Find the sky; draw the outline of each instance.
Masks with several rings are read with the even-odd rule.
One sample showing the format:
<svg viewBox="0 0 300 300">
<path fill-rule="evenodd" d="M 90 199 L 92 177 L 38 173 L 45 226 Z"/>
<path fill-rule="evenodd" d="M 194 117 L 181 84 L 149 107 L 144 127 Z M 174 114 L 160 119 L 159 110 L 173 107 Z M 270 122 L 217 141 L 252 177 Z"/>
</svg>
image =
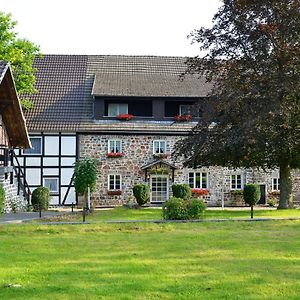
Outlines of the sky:
<svg viewBox="0 0 300 300">
<path fill-rule="evenodd" d="M 202 27 L 210 27 L 212 23 L 212 18 L 220 5 L 220 0 L 0 0 L 0 11 L 12 14 L 12 19 L 18 22 L 15 30 L 19 33 L 19 37 L 26 38 L 40 46 L 43 54 L 69 54 L 130 55 L 155 55 L 178 56 L 192 56 L 200 54 L 197 44 L 192 45 L 187 36 L 192 30 Z"/>
</svg>

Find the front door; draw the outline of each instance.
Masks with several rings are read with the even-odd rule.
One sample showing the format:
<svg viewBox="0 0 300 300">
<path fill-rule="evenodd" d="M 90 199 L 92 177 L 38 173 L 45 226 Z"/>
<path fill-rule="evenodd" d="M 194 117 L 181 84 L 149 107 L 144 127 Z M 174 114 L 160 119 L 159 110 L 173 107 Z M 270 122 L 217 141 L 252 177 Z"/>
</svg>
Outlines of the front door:
<svg viewBox="0 0 300 300">
<path fill-rule="evenodd" d="M 257 204 L 266 204 L 266 185 L 262 184 L 261 186 L 260 184 L 260 189 L 261 195 L 260 199 Z"/>
<path fill-rule="evenodd" d="M 151 175 L 150 181 L 151 191 L 151 202 L 154 203 L 161 203 L 167 200 L 169 196 L 169 182 L 168 175 Z"/>
</svg>

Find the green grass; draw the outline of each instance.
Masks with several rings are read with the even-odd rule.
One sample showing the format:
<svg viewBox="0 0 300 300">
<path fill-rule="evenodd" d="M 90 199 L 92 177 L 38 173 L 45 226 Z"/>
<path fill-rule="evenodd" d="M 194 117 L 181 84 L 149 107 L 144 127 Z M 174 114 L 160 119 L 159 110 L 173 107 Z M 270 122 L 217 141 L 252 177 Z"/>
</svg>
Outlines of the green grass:
<svg viewBox="0 0 300 300">
<path fill-rule="evenodd" d="M 160 213 L 156 210 L 125 210 L 120 208 L 112 211 L 101 212 L 88 217 L 103 220 L 95 224 L 77 225 L 42 225 L 38 224 L 20 225 L 0 225 L 0 299 L 163 299 L 299 299 L 300 291 L 300 237 L 300 221 L 236 222 L 215 223 L 119 224 L 108 224 L 101 222 L 114 216 L 119 218 L 127 212 L 130 218 L 147 218 L 151 219 Z M 21 284 L 20 288 L 5 287 L 11 284 Z"/>
<path fill-rule="evenodd" d="M 114 209 L 108 210 L 95 211 L 93 214 L 87 216 L 87 220 L 91 222 L 100 222 L 120 220 L 162 220 L 162 213 L 161 209 L 146 208 L 140 209 L 129 209 L 122 207 L 118 207 Z M 204 217 L 206 219 L 211 219 L 218 218 L 216 219 L 239 218 L 250 218 L 250 208 L 246 210 L 232 210 L 228 209 L 222 210 L 206 210 Z M 300 209 L 296 209 L 280 210 L 275 209 L 271 210 L 254 210 L 254 217 L 261 218 L 279 218 L 281 217 L 285 218 L 300 217 Z M 79 220 L 82 218 L 75 215 L 75 219 Z"/>
</svg>

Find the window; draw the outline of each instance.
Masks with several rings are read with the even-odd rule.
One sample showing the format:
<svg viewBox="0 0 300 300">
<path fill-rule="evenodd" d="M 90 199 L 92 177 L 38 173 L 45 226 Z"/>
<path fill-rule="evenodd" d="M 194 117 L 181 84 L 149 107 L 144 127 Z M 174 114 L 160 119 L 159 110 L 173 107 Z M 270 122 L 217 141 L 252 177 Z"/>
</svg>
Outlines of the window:
<svg viewBox="0 0 300 300">
<path fill-rule="evenodd" d="M 185 115 L 192 114 L 191 105 L 180 105 L 179 110 L 179 115 Z"/>
<path fill-rule="evenodd" d="M 167 145 L 166 141 L 162 140 L 155 140 L 157 141 L 153 141 L 153 154 L 163 154 L 167 152 Z"/>
<path fill-rule="evenodd" d="M 44 178 L 44 187 L 50 188 L 49 189 L 52 194 L 53 193 L 58 192 L 58 178 Z"/>
<path fill-rule="evenodd" d="M 272 178 L 272 191 L 279 191 L 280 189 L 280 179 L 278 178 Z"/>
<path fill-rule="evenodd" d="M 32 146 L 32 148 L 30 149 L 25 149 L 23 150 L 23 154 L 34 155 L 41 155 L 42 153 L 42 138 L 40 137 L 31 137 L 30 139 Z"/>
<path fill-rule="evenodd" d="M 195 188 L 206 189 L 208 188 L 207 175 L 207 173 L 205 172 L 190 172 L 189 175 L 189 185 L 191 188 Z"/>
<path fill-rule="evenodd" d="M 109 103 L 108 106 L 108 116 L 113 117 L 114 117 L 120 114 L 128 114 L 128 104 L 126 103 Z"/>
<path fill-rule="evenodd" d="M 108 143 L 108 153 L 121 153 L 122 151 L 122 145 L 121 140 L 109 140 Z"/>
<path fill-rule="evenodd" d="M 242 188 L 242 178 L 241 174 L 232 174 L 231 177 L 231 190 L 241 190 Z"/>
<path fill-rule="evenodd" d="M 108 189 L 111 191 L 117 190 L 121 190 L 121 175 L 114 174 L 110 174 L 109 176 L 108 174 Z"/>
</svg>

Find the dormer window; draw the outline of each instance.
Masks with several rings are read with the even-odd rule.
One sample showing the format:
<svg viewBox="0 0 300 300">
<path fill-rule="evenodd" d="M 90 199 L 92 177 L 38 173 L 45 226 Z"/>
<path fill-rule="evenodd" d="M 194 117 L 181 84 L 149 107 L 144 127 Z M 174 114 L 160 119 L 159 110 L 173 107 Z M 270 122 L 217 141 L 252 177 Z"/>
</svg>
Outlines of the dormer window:
<svg viewBox="0 0 300 300">
<path fill-rule="evenodd" d="M 128 104 L 126 103 L 109 103 L 108 106 L 108 116 L 110 117 L 114 117 L 121 114 L 128 114 Z"/>
<path fill-rule="evenodd" d="M 180 105 L 179 110 L 179 115 L 192 115 L 192 111 L 191 107 L 193 106 L 189 105 Z"/>
</svg>

